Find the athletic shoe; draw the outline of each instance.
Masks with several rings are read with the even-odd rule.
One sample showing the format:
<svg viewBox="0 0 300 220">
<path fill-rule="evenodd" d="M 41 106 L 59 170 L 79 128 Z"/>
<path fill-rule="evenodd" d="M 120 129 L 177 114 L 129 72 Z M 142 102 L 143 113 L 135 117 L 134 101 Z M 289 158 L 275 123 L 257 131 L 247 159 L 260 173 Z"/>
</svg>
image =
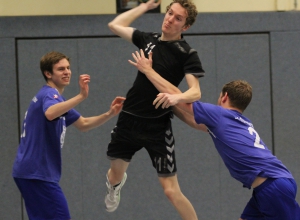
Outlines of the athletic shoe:
<svg viewBox="0 0 300 220">
<path fill-rule="evenodd" d="M 117 209 L 120 202 L 120 192 L 123 185 L 124 185 L 127 178 L 127 174 L 125 172 L 123 178 L 119 185 L 115 187 L 111 185 L 108 179 L 108 176 L 106 176 L 107 178 L 107 183 L 106 181 L 107 189 L 107 194 L 105 198 L 106 210 L 109 212 L 113 212 Z"/>
</svg>

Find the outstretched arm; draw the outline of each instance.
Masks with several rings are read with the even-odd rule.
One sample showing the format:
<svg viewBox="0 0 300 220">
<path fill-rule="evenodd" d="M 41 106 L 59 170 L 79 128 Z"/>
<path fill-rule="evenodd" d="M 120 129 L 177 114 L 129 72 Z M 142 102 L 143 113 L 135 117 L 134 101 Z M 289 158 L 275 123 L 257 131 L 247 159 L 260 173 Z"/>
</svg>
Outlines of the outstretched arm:
<svg viewBox="0 0 300 220">
<path fill-rule="evenodd" d="M 81 131 L 87 131 L 97 127 L 103 124 L 118 114 L 119 114 L 123 106 L 123 103 L 125 99 L 124 97 L 116 97 L 111 103 L 109 111 L 100 115 L 91 117 L 84 117 L 80 116 L 78 120 L 73 123 L 74 126 Z"/>
<path fill-rule="evenodd" d="M 160 0 L 156 3 L 155 4 L 155 0 L 149 0 L 148 2 L 144 3 L 142 3 L 136 7 L 125 12 L 119 15 L 113 20 L 109 23 L 108 22 L 108 26 L 112 32 L 126 40 L 130 42 L 132 42 L 132 35 L 135 28 L 129 27 L 131 23 L 143 14 L 149 10 L 151 10 L 159 6 L 161 0 Z"/>
<path fill-rule="evenodd" d="M 89 89 L 88 83 L 90 82 L 90 76 L 86 74 L 83 74 L 79 76 L 79 80 L 80 92 L 78 95 L 66 101 L 62 102 L 56 104 L 51 106 L 46 110 L 45 115 L 48 120 L 51 121 L 58 117 L 59 117 L 68 111 L 73 108 L 80 103 L 85 99 L 88 97 Z"/>
<path fill-rule="evenodd" d="M 192 106 L 192 104 L 181 103 L 174 106 L 172 108 L 174 113 L 177 117 L 190 126 L 198 130 L 200 130 L 206 132 L 207 132 L 207 127 L 203 124 L 197 124 L 194 118 Z"/>
</svg>

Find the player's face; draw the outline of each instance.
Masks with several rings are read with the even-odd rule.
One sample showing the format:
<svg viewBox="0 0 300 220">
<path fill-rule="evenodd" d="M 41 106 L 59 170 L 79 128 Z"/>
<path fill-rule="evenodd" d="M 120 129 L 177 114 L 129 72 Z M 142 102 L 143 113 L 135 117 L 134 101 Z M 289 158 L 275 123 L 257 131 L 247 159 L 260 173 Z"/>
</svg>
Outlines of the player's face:
<svg viewBox="0 0 300 220">
<path fill-rule="evenodd" d="M 69 85 L 71 77 L 70 63 L 69 62 L 67 59 L 62 59 L 57 63 L 53 65 L 52 73 L 51 77 L 51 81 L 54 83 L 57 88 L 62 88 L 68 85 Z"/>
<path fill-rule="evenodd" d="M 164 39 L 161 40 L 177 40 L 181 38 L 181 33 L 187 30 L 188 28 L 185 24 L 187 16 L 187 12 L 185 8 L 184 8 L 178 3 L 174 3 L 167 12 L 164 18 L 162 26 L 162 30 Z"/>
</svg>

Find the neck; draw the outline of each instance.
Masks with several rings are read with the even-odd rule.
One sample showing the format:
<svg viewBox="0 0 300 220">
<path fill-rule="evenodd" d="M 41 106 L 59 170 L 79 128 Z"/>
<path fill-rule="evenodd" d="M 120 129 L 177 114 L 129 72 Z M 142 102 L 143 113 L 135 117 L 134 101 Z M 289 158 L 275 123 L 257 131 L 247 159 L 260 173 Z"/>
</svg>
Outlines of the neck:
<svg viewBox="0 0 300 220">
<path fill-rule="evenodd" d="M 240 110 L 240 109 L 232 107 L 228 107 L 228 109 L 237 111 L 241 113 L 242 115 L 243 111 Z"/>
<path fill-rule="evenodd" d="M 180 40 L 181 38 L 181 34 L 180 34 L 176 36 L 169 36 L 163 33 L 162 32 L 161 39 L 163 41 L 171 41 Z"/>
<path fill-rule="evenodd" d="M 60 88 L 56 87 L 54 83 L 48 81 L 46 84 L 48 86 L 54 88 L 58 91 L 61 96 L 62 92 L 63 94 L 64 88 Z"/>
</svg>

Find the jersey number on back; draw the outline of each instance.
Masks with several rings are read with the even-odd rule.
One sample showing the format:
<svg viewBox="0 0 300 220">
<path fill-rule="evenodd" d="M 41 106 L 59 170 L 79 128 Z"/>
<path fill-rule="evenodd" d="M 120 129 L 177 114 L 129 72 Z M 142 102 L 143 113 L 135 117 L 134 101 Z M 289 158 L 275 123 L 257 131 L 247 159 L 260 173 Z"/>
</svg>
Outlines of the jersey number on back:
<svg viewBox="0 0 300 220">
<path fill-rule="evenodd" d="M 255 139 L 254 146 L 255 147 L 263 149 L 265 149 L 264 145 L 260 144 L 260 139 L 261 141 L 260 137 L 253 127 L 248 127 L 248 130 L 251 135 L 255 135 Z"/>
<path fill-rule="evenodd" d="M 23 130 L 21 134 L 21 138 L 25 138 L 26 134 L 25 130 L 26 122 L 27 111 L 26 110 L 25 114 L 23 128 Z"/>
</svg>

